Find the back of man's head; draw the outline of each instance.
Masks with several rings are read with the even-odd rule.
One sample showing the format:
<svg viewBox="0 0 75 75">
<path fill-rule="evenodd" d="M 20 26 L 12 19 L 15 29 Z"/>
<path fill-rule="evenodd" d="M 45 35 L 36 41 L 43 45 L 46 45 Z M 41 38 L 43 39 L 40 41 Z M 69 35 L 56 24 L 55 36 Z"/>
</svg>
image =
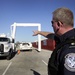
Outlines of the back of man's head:
<svg viewBox="0 0 75 75">
<path fill-rule="evenodd" d="M 70 9 L 63 7 L 61 8 L 56 9 L 53 13 L 53 19 L 58 22 L 59 21 L 60 21 L 64 24 L 70 26 L 72 26 L 73 28 L 74 24 L 74 18 L 73 13 Z"/>
</svg>

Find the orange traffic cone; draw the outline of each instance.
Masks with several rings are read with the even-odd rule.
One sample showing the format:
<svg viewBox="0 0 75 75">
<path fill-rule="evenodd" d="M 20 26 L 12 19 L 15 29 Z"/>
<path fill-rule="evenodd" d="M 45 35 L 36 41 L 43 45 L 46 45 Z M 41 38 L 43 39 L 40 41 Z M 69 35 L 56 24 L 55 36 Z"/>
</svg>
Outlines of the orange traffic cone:
<svg viewBox="0 0 75 75">
<path fill-rule="evenodd" d="M 18 49 L 17 54 L 20 54 L 20 50 L 19 51 Z"/>
</svg>

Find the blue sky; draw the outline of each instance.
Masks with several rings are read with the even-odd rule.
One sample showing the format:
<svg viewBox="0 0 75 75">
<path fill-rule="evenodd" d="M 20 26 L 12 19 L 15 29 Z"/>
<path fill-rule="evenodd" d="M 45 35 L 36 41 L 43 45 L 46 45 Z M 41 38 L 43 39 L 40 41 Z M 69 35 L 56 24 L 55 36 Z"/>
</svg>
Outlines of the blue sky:
<svg viewBox="0 0 75 75">
<path fill-rule="evenodd" d="M 52 25 L 51 27 L 52 12 L 56 9 L 60 7 L 67 7 L 69 8 L 73 11 L 74 15 L 75 18 L 75 9 L 74 11 L 75 5 L 75 0 L 71 1 L 73 0 L 0 0 L 0 33 L 5 33 L 5 34 L 9 33 L 10 36 L 10 28 L 11 26 L 14 22 L 19 23 L 40 23 L 42 28 L 41 27 L 42 31 L 48 31 L 53 32 Z M 33 32 L 33 30 L 37 30 L 37 27 L 17 27 L 16 34 L 16 41 L 28 41 L 26 42 L 32 41 L 30 42 L 37 40 L 37 36 L 32 36 L 33 34 L 32 30 Z"/>
</svg>

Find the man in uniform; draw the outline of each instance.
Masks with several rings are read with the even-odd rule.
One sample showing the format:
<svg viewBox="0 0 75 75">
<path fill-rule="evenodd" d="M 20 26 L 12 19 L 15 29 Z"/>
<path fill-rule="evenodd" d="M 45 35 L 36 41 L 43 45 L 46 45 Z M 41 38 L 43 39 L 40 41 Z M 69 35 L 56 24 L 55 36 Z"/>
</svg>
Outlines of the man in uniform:
<svg viewBox="0 0 75 75">
<path fill-rule="evenodd" d="M 51 56 L 48 63 L 48 75 L 75 75 L 75 35 L 74 22 L 74 18 L 73 13 L 70 9 L 64 7 L 56 9 L 53 13 L 52 22 L 51 20 L 52 26 L 53 28 L 56 36 L 58 36 L 58 40 L 60 41 L 56 46 L 56 47 Z"/>
</svg>

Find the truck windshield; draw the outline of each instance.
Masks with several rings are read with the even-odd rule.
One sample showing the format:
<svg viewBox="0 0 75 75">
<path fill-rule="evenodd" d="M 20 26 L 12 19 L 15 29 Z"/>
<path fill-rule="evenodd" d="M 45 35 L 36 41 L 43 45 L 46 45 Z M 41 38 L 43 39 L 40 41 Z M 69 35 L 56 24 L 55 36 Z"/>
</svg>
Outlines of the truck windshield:
<svg viewBox="0 0 75 75">
<path fill-rule="evenodd" d="M 0 38 L 0 42 L 9 42 L 10 41 L 9 38 L 1 37 Z"/>
</svg>

